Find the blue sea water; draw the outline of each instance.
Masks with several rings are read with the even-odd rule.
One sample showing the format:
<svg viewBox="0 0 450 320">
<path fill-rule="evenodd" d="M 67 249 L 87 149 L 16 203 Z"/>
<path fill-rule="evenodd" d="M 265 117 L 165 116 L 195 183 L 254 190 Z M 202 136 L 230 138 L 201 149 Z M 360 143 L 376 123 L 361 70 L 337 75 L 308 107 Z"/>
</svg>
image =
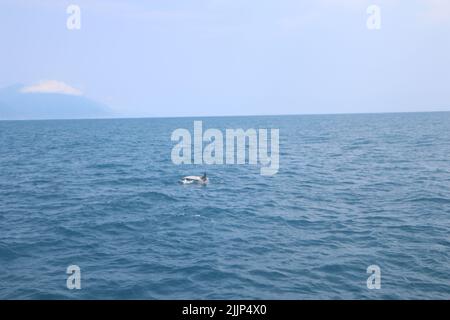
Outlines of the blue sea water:
<svg viewBox="0 0 450 320">
<path fill-rule="evenodd" d="M 7 299 L 332 299 L 450 299 L 450 113 L 393 114 L 146 119 L 31 121 L 0 121 L 0 298 Z M 280 169 L 278 174 L 268 177 L 259 175 L 259 165 L 173 165 L 170 156 L 174 143 L 170 139 L 172 131 L 178 128 L 188 128 L 192 133 L 194 120 L 202 120 L 205 128 L 280 128 Z M 366 285 L 368 265 L 378 265 L 381 269 L 381 290 L 369 290 Z M 74 264 L 81 268 L 81 290 L 68 290 L 66 268 Z M 210 182 L 208 186 L 182 185 L 177 182 L 183 175 L 200 174 L 208 172 Z"/>
</svg>

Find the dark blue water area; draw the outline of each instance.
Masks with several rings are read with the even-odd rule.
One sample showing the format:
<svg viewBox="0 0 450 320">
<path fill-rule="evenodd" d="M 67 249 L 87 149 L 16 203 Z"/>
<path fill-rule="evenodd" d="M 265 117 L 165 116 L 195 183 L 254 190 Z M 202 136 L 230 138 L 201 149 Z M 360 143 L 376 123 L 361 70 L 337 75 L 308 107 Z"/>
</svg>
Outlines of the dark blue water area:
<svg viewBox="0 0 450 320">
<path fill-rule="evenodd" d="M 0 121 L 0 298 L 9 299 L 412 299 L 450 299 L 450 113 L 393 114 L 147 119 L 28 121 Z M 179 127 L 193 132 L 193 120 L 202 120 L 204 128 L 231 129 L 276 128 L 280 130 L 280 166 L 277 175 L 261 176 L 259 165 L 175 165 L 171 159 L 172 148 L 171 133 Z M 378 265 L 381 270 L 381 290 L 369 290 L 366 285 L 368 265 Z M 74 264 L 81 268 L 81 290 L 68 290 L 66 268 Z M 181 176 L 208 173 L 210 182 L 207 186 L 179 184 Z"/>
</svg>

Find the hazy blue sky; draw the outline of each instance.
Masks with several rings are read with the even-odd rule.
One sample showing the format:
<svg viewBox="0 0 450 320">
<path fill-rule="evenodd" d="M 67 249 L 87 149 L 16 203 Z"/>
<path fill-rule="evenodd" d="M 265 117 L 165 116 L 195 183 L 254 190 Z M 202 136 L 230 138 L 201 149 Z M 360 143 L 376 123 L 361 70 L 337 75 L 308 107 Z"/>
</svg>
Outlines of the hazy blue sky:
<svg viewBox="0 0 450 320">
<path fill-rule="evenodd" d="M 76 92 L 109 105 L 120 114 L 130 116 L 160 116 L 369 112 L 450 110 L 450 0 L 318 0 L 314 1 L 286 0 L 215 0 L 181 1 L 49 0 L 0 0 L 0 88 L 19 82 L 30 86 L 44 80 L 64 83 Z M 81 7 L 81 30 L 71 31 L 66 28 L 66 8 L 71 3 Z M 371 3 L 381 7 L 381 30 L 368 30 L 366 9 Z"/>
</svg>

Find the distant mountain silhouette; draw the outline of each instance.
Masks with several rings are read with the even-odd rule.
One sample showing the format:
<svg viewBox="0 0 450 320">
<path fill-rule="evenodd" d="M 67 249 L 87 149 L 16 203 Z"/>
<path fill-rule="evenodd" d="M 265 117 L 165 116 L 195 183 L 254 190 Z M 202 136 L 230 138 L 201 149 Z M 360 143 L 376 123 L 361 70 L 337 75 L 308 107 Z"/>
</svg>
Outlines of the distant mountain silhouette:
<svg viewBox="0 0 450 320">
<path fill-rule="evenodd" d="M 53 93 L 25 93 L 21 92 L 23 85 L 18 84 L 6 88 L 0 89 L 0 120 L 21 120 L 44 119 L 72 119 L 95 118 L 103 118 L 112 116 L 112 112 L 106 106 L 82 96 Z"/>
</svg>

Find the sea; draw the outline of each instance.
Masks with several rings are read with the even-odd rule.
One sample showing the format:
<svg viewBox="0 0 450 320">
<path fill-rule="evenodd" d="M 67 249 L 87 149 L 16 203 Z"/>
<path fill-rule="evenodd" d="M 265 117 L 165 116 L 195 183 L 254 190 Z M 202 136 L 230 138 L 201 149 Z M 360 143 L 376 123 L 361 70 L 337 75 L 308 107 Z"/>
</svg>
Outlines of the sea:
<svg viewBox="0 0 450 320">
<path fill-rule="evenodd" d="M 0 299 L 450 299 L 450 112 L 406 113 L 275 116 L 117 119 L 86 120 L 0 121 Z M 184 128 L 193 133 L 194 121 L 202 121 L 204 128 L 227 129 L 279 129 L 279 171 L 271 176 L 260 175 L 260 164 L 174 164 L 171 154 L 175 144 L 170 138 L 175 129 Z M 206 171 L 210 182 L 206 185 L 182 185 L 179 180 L 185 175 L 202 175 Z M 73 277 L 70 266 L 78 266 L 79 289 L 68 286 Z"/>
</svg>

